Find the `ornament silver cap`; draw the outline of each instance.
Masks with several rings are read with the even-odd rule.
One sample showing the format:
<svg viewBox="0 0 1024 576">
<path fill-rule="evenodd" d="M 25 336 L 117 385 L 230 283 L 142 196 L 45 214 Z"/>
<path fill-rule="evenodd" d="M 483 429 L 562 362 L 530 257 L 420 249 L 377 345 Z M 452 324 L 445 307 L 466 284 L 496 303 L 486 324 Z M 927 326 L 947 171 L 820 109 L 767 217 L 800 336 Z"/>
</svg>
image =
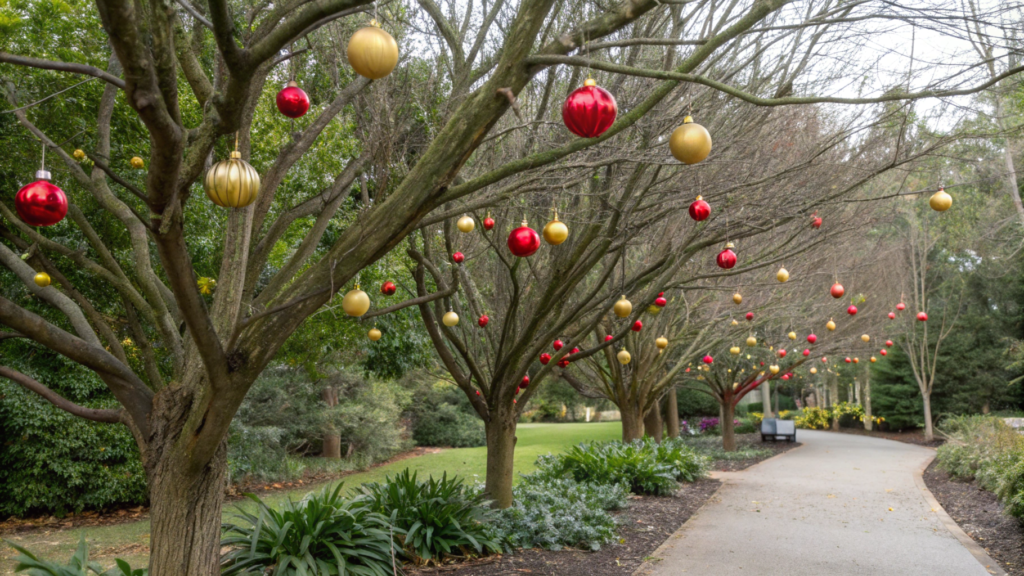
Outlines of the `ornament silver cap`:
<svg viewBox="0 0 1024 576">
<path fill-rule="evenodd" d="M 48 170 L 41 169 L 35 172 L 35 178 L 48 181 L 51 180 L 51 174 Z"/>
</svg>

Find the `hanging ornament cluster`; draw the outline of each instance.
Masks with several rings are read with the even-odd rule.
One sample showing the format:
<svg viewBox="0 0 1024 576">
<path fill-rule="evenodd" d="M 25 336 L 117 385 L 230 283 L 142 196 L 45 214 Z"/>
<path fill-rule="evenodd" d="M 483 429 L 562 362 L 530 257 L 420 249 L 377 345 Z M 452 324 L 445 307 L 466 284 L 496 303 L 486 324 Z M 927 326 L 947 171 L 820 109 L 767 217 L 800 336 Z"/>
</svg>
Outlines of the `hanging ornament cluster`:
<svg viewBox="0 0 1024 576">
<path fill-rule="evenodd" d="M 289 118 L 295 119 L 304 116 L 308 111 L 310 107 L 310 101 L 308 95 L 298 85 L 296 81 L 290 81 L 276 96 L 276 106 L 280 113 Z"/>
<path fill-rule="evenodd" d="M 519 257 L 528 257 L 534 254 L 540 248 L 540 238 L 536 231 L 528 226 L 526 219 L 523 219 L 521 226 L 511 231 L 507 240 L 508 247 L 514 256 Z"/>
<path fill-rule="evenodd" d="M 569 235 L 569 231 L 566 225 L 558 219 L 557 209 L 555 210 L 552 220 L 545 225 L 542 231 L 544 239 L 549 245 L 559 245 L 565 241 Z"/>
<path fill-rule="evenodd" d="M 57 224 L 66 216 L 68 209 L 68 201 L 64 192 L 58 187 L 50 182 L 51 174 L 43 168 L 35 173 L 37 180 L 21 188 L 15 196 L 15 208 L 18 215 L 25 223 L 31 226 L 51 226 Z"/>
<path fill-rule="evenodd" d="M 359 75 L 374 80 L 383 78 L 390 74 L 397 64 L 399 55 L 397 42 L 389 33 L 381 29 L 379 23 L 375 20 L 371 20 L 370 25 L 360 29 L 353 34 L 347 46 L 347 57 L 351 66 Z"/>
<path fill-rule="evenodd" d="M 361 317 L 370 309 L 370 300 L 367 294 L 361 290 L 357 283 L 354 289 L 345 294 L 342 303 L 342 307 L 347 315 L 355 317 Z"/>
<path fill-rule="evenodd" d="M 728 242 L 724 250 L 719 253 L 716 258 L 716 262 L 719 267 L 725 269 L 730 269 L 734 267 L 737 261 L 736 255 L 733 251 L 734 245 L 732 242 Z"/>
<path fill-rule="evenodd" d="M 704 127 L 694 122 L 692 117 L 688 115 L 684 119 L 683 124 L 674 130 L 670 138 L 669 145 L 672 155 L 681 162 L 692 165 L 703 161 L 710 153 L 712 146 L 711 136 Z"/>
<path fill-rule="evenodd" d="M 237 149 L 237 137 L 236 139 L 236 149 L 230 153 L 230 158 L 213 165 L 208 171 L 204 180 L 204 188 L 211 201 L 221 207 L 242 208 L 252 204 L 255 200 L 258 194 L 260 186 L 260 177 L 256 170 L 248 163 L 241 159 L 241 154 Z"/>
<path fill-rule="evenodd" d="M 458 219 L 457 223 L 457 227 L 460 231 L 464 233 L 468 233 L 472 232 L 475 228 L 475 222 L 471 216 L 464 215 Z"/>
<path fill-rule="evenodd" d="M 614 97 L 606 90 L 598 86 L 593 79 L 588 78 L 582 87 L 572 92 L 563 103 L 562 114 L 564 124 L 575 135 L 585 138 L 594 138 L 600 136 L 611 127 L 617 117 L 617 104 Z"/>
<path fill-rule="evenodd" d="M 701 198 L 703 197 L 698 195 L 693 203 L 690 204 L 689 209 L 689 214 L 692 219 L 699 222 L 707 219 L 710 215 L 711 209 L 709 204 Z"/>
<path fill-rule="evenodd" d="M 939 190 L 929 198 L 929 205 L 934 211 L 943 212 L 949 209 L 952 205 L 953 199 L 948 193 L 944 191 L 944 188 L 940 186 Z"/>
</svg>

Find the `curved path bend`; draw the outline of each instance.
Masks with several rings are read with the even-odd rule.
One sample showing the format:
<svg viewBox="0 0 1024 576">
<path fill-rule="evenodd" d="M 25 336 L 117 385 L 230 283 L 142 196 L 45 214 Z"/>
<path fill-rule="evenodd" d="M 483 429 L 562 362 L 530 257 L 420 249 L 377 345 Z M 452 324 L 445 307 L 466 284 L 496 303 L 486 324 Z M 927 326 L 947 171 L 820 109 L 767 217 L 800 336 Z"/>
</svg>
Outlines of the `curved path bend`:
<svg viewBox="0 0 1024 576">
<path fill-rule="evenodd" d="M 797 438 L 804 445 L 740 472 L 717 474 L 724 484 L 711 500 L 658 549 L 635 574 L 649 576 L 677 576 L 684 573 L 705 576 L 748 574 L 789 576 L 868 575 L 985 576 L 1005 574 L 944 512 L 921 481 L 921 473 L 934 456 L 934 450 L 909 444 L 858 435 L 799 430 Z"/>
</svg>

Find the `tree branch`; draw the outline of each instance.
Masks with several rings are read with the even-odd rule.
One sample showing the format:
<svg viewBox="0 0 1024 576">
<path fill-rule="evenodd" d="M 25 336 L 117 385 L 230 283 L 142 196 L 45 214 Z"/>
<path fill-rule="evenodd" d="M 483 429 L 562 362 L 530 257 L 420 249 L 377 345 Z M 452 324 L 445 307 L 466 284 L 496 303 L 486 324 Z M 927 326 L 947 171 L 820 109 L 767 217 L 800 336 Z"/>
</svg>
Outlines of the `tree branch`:
<svg viewBox="0 0 1024 576">
<path fill-rule="evenodd" d="M 36 380 L 24 374 L 5 366 L 0 366 L 0 377 L 4 377 L 37 394 L 58 408 L 73 415 L 92 421 L 108 423 L 122 423 L 121 410 L 109 409 L 96 409 L 84 407 L 67 400 Z"/>
<path fill-rule="evenodd" d="M 125 89 L 125 81 L 112 75 L 105 71 L 89 65 L 52 61 L 0 52 L 0 62 L 16 65 L 36 68 L 68 72 L 91 76 L 105 81 L 121 89 Z"/>
</svg>

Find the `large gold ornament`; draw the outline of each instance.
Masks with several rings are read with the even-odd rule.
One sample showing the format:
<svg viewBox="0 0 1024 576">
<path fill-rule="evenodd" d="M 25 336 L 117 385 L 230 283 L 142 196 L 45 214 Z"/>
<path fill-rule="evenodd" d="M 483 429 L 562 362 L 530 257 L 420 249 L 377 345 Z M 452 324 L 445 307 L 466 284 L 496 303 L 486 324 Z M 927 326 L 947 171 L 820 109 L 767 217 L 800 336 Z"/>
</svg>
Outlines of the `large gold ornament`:
<svg viewBox="0 0 1024 576">
<path fill-rule="evenodd" d="M 457 226 L 460 231 L 464 233 L 468 233 L 472 232 L 475 228 L 475 222 L 471 216 L 465 215 L 457 220 Z"/>
<path fill-rule="evenodd" d="M 741 350 L 739 346 L 734 346 L 729 349 L 729 350 L 731 354 L 735 355 L 739 355 Z"/>
<path fill-rule="evenodd" d="M 836 328 L 836 324 L 831 318 L 830 321 L 826 324 L 826 328 L 830 331 L 834 331 Z"/>
<path fill-rule="evenodd" d="M 756 346 L 757 342 L 757 340 L 754 336 L 750 335 L 746 340 L 746 344 L 749 348 L 750 347 Z"/>
<path fill-rule="evenodd" d="M 662 336 L 663 337 L 658 337 L 656 340 L 656 346 L 660 349 L 664 349 L 668 346 L 669 342 L 668 339 Z"/>
<path fill-rule="evenodd" d="M 813 374 L 817 374 L 817 370 L 818 371 L 816 367 L 812 367 L 810 370 L 810 373 Z"/>
<path fill-rule="evenodd" d="M 557 211 L 555 212 L 552 220 L 547 223 L 543 229 L 542 234 L 547 243 L 553 245 L 558 245 L 564 242 L 569 235 L 569 231 L 566 225 L 558 219 Z"/>
<path fill-rule="evenodd" d="M 136 169 L 140 169 L 144 167 L 144 162 L 142 158 L 137 156 L 133 156 L 130 161 L 131 166 Z"/>
<path fill-rule="evenodd" d="M 209 198 L 217 205 L 223 207 L 241 208 L 250 205 L 256 199 L 260 186 L 260 177 L 256 170 L 248 163 L 241 159 L 241 154 L 236 150 L 231 152 L 230 158 L 213 165 L 207 173 L 204 182 L 204 187 Z"/>
<path fill-rule="evenodd" d="M 778 270 L 776 277 L 779 282 L 783 283 L 787 281 L 790 276 L 787 270 L 783 267 Z"/>
<path fill-rule="evenodd" d="M 686 164 L 695 164 L 704 160 L 710 153 L 712 146 L 712 141 L 709 132 L 701 125 L 694 123 L 691 116 L 685 116 L 683 125 L 675 129 L 671 135 L 669 145 L 671 152 L 676 159 Z"/>
<path fill-rule="evenodd" d="M 624 365 L 628 364 L 631 360 L 631 356 L 629 352 L 622 348 L 617 354 L 617 358 L 620 363 Z"/>
<path fill-rule="evenodd" d="M 86 157 L 86 153 L 81 149 L 75 149 L 73 153 L 74 158 L 80 161 L 85 159 Z"/>
<path fill-rule="evenodd" d="M 779 370 L 780 372 L 780 367 L 777 365 L 772 365 L 768 368 L 773 375 L 778 374 Z"/>
<path fill-rule="evenodd" d="M 342 303 L 342 308 L 349 316 L 360 317 L 364 315 L 370 308 L 370 300 L 367 294 L 359 288 L 358 283 L 354 289 L 345 294 Z"/>
<path fill-rule="evenodd" d="M 629 316 L 632 310 L 632 305 L 630 301 L 626 299 L 624 294 L 620 299 L 620 300 L 615 303 L 613 307 L 614 312 L 618 317 L 623 318 Z"/>
<path fill-rule="evenodd" d="M 870 341 L 870 336 L 867 334 L 865 334 L 861 336 L 861 340 L 866 343 Z"/>
<path fill-rule="evenodd" d="M 375 342 L 381 339 L 382 335 L 381 331 L 375 327 L 368 332 L 368 336 L 370 340 Z"/>
<path fill-rule="evenodd" d="M 50 285 L 51 279 L 49 275 L 45 272 L 38 272 L 34 277 L 34 282 L 40 287 L 44 288 Z"/>
<path fill-rule="evenodd" d="M 442 320 L 443 324 L 449 327 L 453 327 L 458 324 L 459 320 L 459 316 L 453 311 L 449 311 L 443 315 Z"/>
<path fill-rule="evenodd" d="M 738 305 L 742 303 L 743 299 L 742 295 L 741 294 L 737 292 L 732 297 L 734 303 Z"/>
<path fill-rule="evenodd" d="M 370 25 L 355 32 L 349 41 L 347 48 L 347 57 L 352 68 L 360 75 L 373 80 L 379 79 L 389 75 L 397 64 L 399 55 L 397 42 L 389 33 L 381 29 L 375 19 Z"/>
<path fill-rule="evenodd" d="M 941 188 L 929 198 L 929 205 L 933 210 L 941 212 L 948 210 L 952 206 L 953 198 Z"/>
</svg>

